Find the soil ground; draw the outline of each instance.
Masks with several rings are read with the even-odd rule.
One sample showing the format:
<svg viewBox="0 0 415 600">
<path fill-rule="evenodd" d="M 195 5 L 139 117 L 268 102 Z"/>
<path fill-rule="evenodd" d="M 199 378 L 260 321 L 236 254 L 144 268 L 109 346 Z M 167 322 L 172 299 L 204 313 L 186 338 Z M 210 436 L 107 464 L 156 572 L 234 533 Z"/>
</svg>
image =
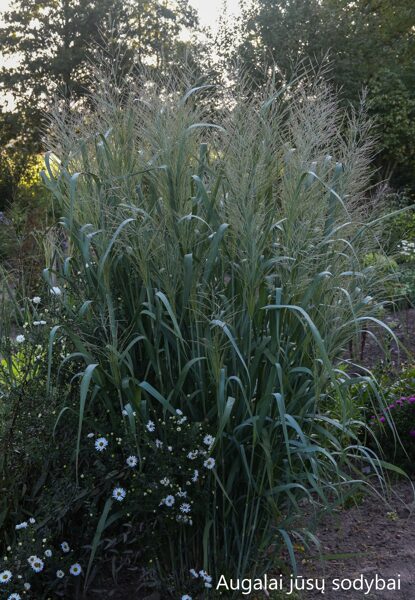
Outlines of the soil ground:
<svg viewBox="0 0 415 600">
<path fill-rule="evenodd" d="M 369 496 L 364 498 L 358 506 L 338 511 L 322 520 L 317 532 L 320 541 L 323 560 L 317 555 L 304 562 L 302 566 L 302 575 L 311 578 L 324 578 L 326 582 L 326 590 L 324 595 L 317 591 L 303 592 L 301 598 L 305 600 L 360 600 L 366 598 L 373 600 L 415 600 L 415 501 L 413 483 L 409 482 L 392 485 L 392 495 L 388 505 Z M 363 346 L 353 349 L 367 368 L 383 365 L 389 373 L 398 372 L 404 363 L 411 361 L 415 355 L 415 309 L 410 308 L 389 314 L 383 319 L 394 332 L 399 342 L 400 348 L 389 335 L 378 328 L 370 327 L 371 331 L 380 337 L 386 344 L 388 351 L 387 356 L 372 337 L 368 335 Z M 377 576 L 386 580 L 393 579 L 397 581 L 400 575 L 400 590 L 372 590 L 368 593 L 356 590 L 332 590 L 333 579 L 346 579 L 355 580 L 362 576 L 369 581 Z"/>
<path fill-rule="evenodd" d="M 301 574 L 308 578 L 324 578 L 327 587 L 324 596 L 318 590 L 302 593 L 301 598 L 305 600 L 359 600 L 366 598 L 373 600 L 415 600 L 415 516 L 414 489 L 409 481 L 404 483 L 400 482 L 393 487 L 393 494 L 387 504 L 372 497 L 365 496 L 358 506 L 337 511 L 324 519 L 318 530 L 322 556 L 316 555 L 302 562 Z M 377 576 L 386 580 L 391 579 L 397 581 L 400 574 L 400 590 L 390 591 L 371 591 L 367 594 L 363 591 L 352 590 L 348 591 L 333 591 L 333 579 L 357 579 L 362 575 L 367 580 L 373 579 Z"/>
<path fill-rule="evenodd" d="M 357 362 L 363 362 L 365 367 L 372 368 L 383 364 L 388 370 L 392 372 L 399 369 L 402 364 L 406 363 L 415 356 L 415 308 L 406 309 L 386 314 L 383 320 L 386 324 L 394 333 L 399 343 L 399 347 L 391 336 L 382 328 L 370 326 L 369 328 L 370 334 L 366 335 L 363 340 L 360 340 L 357 348 L 352 348 Z M 374 338 L 372 334 L 376 335 L 386 348 L 386 354 Z"/>
</svg>

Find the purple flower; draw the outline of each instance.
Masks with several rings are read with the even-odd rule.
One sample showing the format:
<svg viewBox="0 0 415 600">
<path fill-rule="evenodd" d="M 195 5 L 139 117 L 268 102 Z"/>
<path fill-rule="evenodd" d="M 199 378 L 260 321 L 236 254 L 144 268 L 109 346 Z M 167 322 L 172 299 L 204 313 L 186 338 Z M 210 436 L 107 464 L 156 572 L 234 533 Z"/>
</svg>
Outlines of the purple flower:
<svg viewBox="0 0 415 600">
<path fill-rule="evenodd" d="M 415 397 L 413 396 L 408 398 L 407 397 L 407 402 L 410 404 L 414 404 L 415 402 Z"/>
<path fill-rule="evenodd" d="M 396 405 L 394 404 L 392 404 L 387 407 L 390 409 L 395 409 L 396 407 Z"/>
<path fill-rule="evenodd" d="M 383 423 L 386 421 L 385 416 L 384 418 L 383 416 L 379 418 L 379 420 L 382 424 Z"/>
</svg>

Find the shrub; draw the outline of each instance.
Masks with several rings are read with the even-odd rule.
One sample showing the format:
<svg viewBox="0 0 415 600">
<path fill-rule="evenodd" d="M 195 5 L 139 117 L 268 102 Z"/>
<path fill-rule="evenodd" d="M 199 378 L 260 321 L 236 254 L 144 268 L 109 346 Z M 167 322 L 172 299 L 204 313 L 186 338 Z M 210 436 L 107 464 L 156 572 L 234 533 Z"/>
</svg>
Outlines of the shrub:
<svg viewBox="0 0 415 600">
<path fill-rule="evenodd" d="M 5 546 L 13 543 L 15 519 L 22 517 L 22 507 L 32 515 L 38 502 L 42 502 L 46 515 L 48 502 L 44 487 L 50 484 L 51 473 L 58 464 L 69 460 L 72 453 L 71 442 L 71 428 L 68 422 L 65 432 L 61 432 L 60 444 L 53 441 L 52 434 L 57 417 L 64 405 L 64 401 L 67 391 L 65 385 L 61 385 L 59 391 L 55 388 L 47 390 L 46 385 L 48 373 L 47 362 L 47 350 L 49 333 L 53 320 L 44 303 L 42 307 L 35 303 L 30 302 L 16 308 L 15 320 L 22 325 L 21 333 L 14 331 L 15 323 L 9 323 L 4 319 L 0 350 L 2 358 L 0 362 L 0 473 L 1 494 L 0 499 L 0 520 L 1 540 Z M 56 357 L 61 360 L 65 355 L 64 345 L 57 348 Z M 8 302 L 6 306 L 9 311 L 13 303 Z M 52 374 L 56 377 L 56 371 Z"/>
<path fill-rule="evenodd" d="M 415 454 L 415 367 L 407 366 L 402 371 L 398 379 L 394 378 L 393 382 L 383 379 L 385 397 L 387 404 L 383 411 L 370 416 L 369 422 L 381 447 L 385 459 L 412 474 L 414 472 Z"/>
<path fill-rule="evenodd" d="M 399 262 L 400 278 L 404 296 L 411 306 L 414 304 L 415 296 L 415 279 L 414 272 L 415 250 L 415 242 L 403 239 L 399 243 L 398 247 L 399 255 Z"/>
<path fill-rule="evenodd" d="M 374 454 L 357 443 L 349 389 L 366 381 L 337 368 L 349 343 L 368 321 L 377 321 L 383 305 L 378 264 L 365 265 L 364 258 L 376 250 L 380 219 L 364 203 L 370 173 L 368 127 L 361 114 L 346 119 L 326 85 L 304 82 L 295 89 L 275 90 L 249 100 L 242 85 L 229 91 L 218 119 L 213 124 L 197 100 L 197 87 L 180 97 L 174 84 L 161 92 L 155 81 L 121 89 L 103 76 L 92 100 L 94 112 L 82 118 L 56 116 L 43 178 L 54 199 L 62 230 L 51 249 L 44 276 L 53 301 L 54 327 L 50 330 L 46 395 L 66 384 L 70 389 L 55 424 L 65 440 L 73 435 L 67 471 L 53 482 L 52 499 L 63 485 L 72 492 L 47 508 L 50 515 L 57 514 L 65 535 L 79 535 L 85 545 L 82 570 L 92 577 L 99 560 L 110 557 L 117 568 L 137 564 L 168 591 L 187 593 L 197 581 L 204 587 L 222 572 L 240 578 L 265 572 L 285 545 L 295 567 L 294 540 L 313 543 L 313 532 L 293 526 L 300 502 L 306 499 L 317 508 L 343 496 L 355 459 L 371 464 L 380 477 Z M 191 513 L 175 511 L 182 491 Z M 99 438 L 109 441 L 102 454 L 92 447 Z M 138 460 L 133 471 L 125 462 L 129 454 Z M 327 415 L 329 404 L 336 403 L 338 416 Z M 205 435 L 212 435 L 213 445 L 204 443 Z M 59 355 L 62 343 L 67 347 L 62 360 Z"/>
<path fill-rule="evenodd" d="M 45 594 L 57 589 L 64 579 L 70 577 L 74 580 L 82 574 L 82 568 L 74 556 L 71 548 L 67 542 L 63 541 L 56 547 L 50 543 L 48 537 L 40 537 L 36 527 L 36 520 L 32 517 L 26 521 L 16 524 L 17 537 L 19 541 L 13 548 L 8 547 L 3 558 L 5 568 L 0 573 L 0 581 L 2 585 L 2 590 L 6 592 L 12 600 L 18 600 L 30 594 L 30 597 L 45 597 Z M 77 586 L 79 590 L 79 581 Z"/>
</svg>

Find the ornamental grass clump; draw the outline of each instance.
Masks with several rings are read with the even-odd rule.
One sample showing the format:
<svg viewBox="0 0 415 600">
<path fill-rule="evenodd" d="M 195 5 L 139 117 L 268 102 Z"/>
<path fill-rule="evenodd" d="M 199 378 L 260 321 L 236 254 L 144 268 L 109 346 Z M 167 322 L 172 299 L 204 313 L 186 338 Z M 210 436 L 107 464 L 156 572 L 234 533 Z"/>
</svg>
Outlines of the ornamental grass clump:
<svg viewBox="0 0 415 600">
<path fill-rule="evenodd" d="M 375 266 L 364 266 L 364 256 L 380 250 L 378 243 L 382 207 L 369 195 L 371 143 L 364 114 L 346 115 L 325 83 L 304 81 L 291 87 L 252 94 L 243 83 L 222 92 L 220 109 L 213 112 L 205 95 L 217 93 L 205 85 L 182 94 L 174 82 L 166 89 L 147 79 L 121 88 L 101 74 L 91 100 L 92 112 L 80 117 L 55 114 L 43 178 L 53 197 L 59 227 L 44 276 L 49 289 L 59 288 L 60 321 L 50 332 L 49 361 L 51 372 L 56 360 L 52 347 L 63 340 L 72 349 L 63 362 L 76 364 L 74 382 L 79 385 L 76 408 L 78 425 L 74 443 L 74 478 L 79 481 L 84 441 L 91 419 L 101 423 L 91 450 L 104 459 L 109 454 L 100 432 L 119 431 L 120 415 L 125 415 L 120 428 L 133 428 L 137 446 L 128 460 L 138 460 L 149 435 L 160 437 L 165 423 L 182 411 L 191 426 L 209 430 L 204 456 L 198 449 L 177 460 L 177 486 L 190 481 L 198 491 L 193 501 L 191 484 L 178 512 L 177 489 L 167 487 L 154 512 L 155 545 L 146 544 L 142 562 L 177 594 L 192 592 L 192 573 L 207 572 L 214 582 L 222 572 L 238 578 L 257 575 L 274 565 L 283 546 L 295 564 L 294 542 L 314 543 L 312 531 L 293 526 L 303 501 L 318 508 L 338 502 L 347 491 L 356 465 L 369 463 L 380 478 L 383 471 L 373 452 L 360 445 L 355 432 L 366 425 L 355 420 L 349 388 L 357 384 L 374 385 L 369 377 L 352 376 L 338 366 L 349 346 L 372 321 L 382 326 L 378 316 L 383 304 L 384 283 Z M 117 520 L 111 511 L 128 504 L 132 494 L 128 481 L 111 481 L 112 509 L 103 497 L 95 498 L 98 524 L 92 547 L 98 556 L 104 530 Z M 193 477 L 204 472 L 203 485 L 180 477 L 195 462 Z M 175 533 L 158 525 L 173 507 Z M 340 407 L 340 418 L 332 418 L 326 411 L 332 400 Z M 69 411 L 61 411 L 58 427 L 63 427 Z M 172 474 L 171 458 L 162 458 Z M 48 387 L 60 385 L 49 376 Z"/>
</svg>

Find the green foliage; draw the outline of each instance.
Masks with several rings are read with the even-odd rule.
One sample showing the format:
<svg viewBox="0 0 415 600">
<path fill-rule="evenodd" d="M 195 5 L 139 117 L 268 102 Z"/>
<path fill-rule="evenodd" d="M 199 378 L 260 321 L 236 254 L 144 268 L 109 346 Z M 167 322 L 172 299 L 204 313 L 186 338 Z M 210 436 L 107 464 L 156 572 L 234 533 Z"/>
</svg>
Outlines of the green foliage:
<svg viewBox="0 0 415 600">
<path fill-rule="evenodd" d="M 32 510 L 37 501 L 38 495 L 48 476 L 48 467 L 56 457 L 59 450 L 68 457 L 68 452 L 54 447 L 51 443 L 51 434 L 56 417 L 60 409 L 61 397 L 54 393 L 47 394 L 45 388 L 47 371 L 45 365 L 46 354 L 44 350 L 46 333 L 40 325 L 25 327 L 23 338 L 17 336 L 16 341 L 6 337 L 4 333 L 0 350 L 3 357 L 0 364 L 0 416 L 0 443 L 1 447 L 0 472 L 0 483 L 2 491 L 0 503 L 0 524 L 3 544 L 10 543 L 14 538 L 10 526 L 12 517 L 21 512 L 21 507 L 25 505 L 27 510 Z M 49 448 L 46 455 L 44 447 Z M 18 343 L 22 339 L 27 341 Z M 30 339 L 30 345 L 26 342 Z"/>
<path fill-rule="evenodd" d="M 401 267 L 400 274 L 400 280 L 402 288 L 402 295 L 408 305 L 413 306 L 415 303 L 415 273 L 413 264 L 406 264 Z"/>
<path fill-rule="evenodd" d="M 19 543 L 12 548 L 10 546 L 3 557 L 5 569 L 0 573 L 0 577 L 5 574 L 11 575 L 9 581 L 2 581 L 2 589 L 13 600 L 31 593 L 29 597 L 45 598 L 47 594 L 57 592 L 61 597 L 65 592 L 64 579 L 70 577 L 73 584 L 70 597 L 78 597 L 80 585 L 79 576 L 82 572 L 80 565 L 76 561 L 73 550 L 66 541 L 58 545 L 54 545 L 54 540 L 49 538 L 49 532 L 44 529 L 40 530 L 35 518 L 31 517 L 24 521 L 20 522 L 16 526 Z"/>
<path fill-rule="evenodd" d="M 42 162 L 40 155 L 24 156 L 19 151 L 8 148 L 0 155 L 0 166 L 3 170 L 0 174 L 0 193 L 5 194 L 2 198 L 4 210 L 0 211 L 0 265 L 10 273 L 13 278 L 12 287 L 17 288 L 17 294 L 27 295 L 35 291 L 39 283 L 38 273 L 43 263 L 43 242 L 49 224 L 53 217 L 48 194 L 40 180 L 40 170 Z"/>
<path fill-rule="evenodd" d="M 184 30 L 195 31 L 197 27 L 197 16 L 187 0 L 177 0 L 168 4 L 157 0 L 93 0 L 49 0 L 40 3 L 36 0 L 14 0 L 8 10 L 4 11 L 0 29 L 0 43 L 3 55 L 9 59 L 7 65 L 3 65 L 0 72 L 0 90 L 13 98 L 13 110 L 3 112 L 3 120 L 11 125 L 1 135 L 8 134 L 7 142 L 17 143 L 22 155 L 26 155 L 29 146 L 37 153 L 42 147 L 41 141 L 48 124 L 47 115 L 51 107 L 51 98 L 57 94 L 60 100 L 75 110 L 83 110 L 90 92 L 93 63 L 101 53 L 109 63 L 117 64 L 118 77 L 123 80 L 136 65 L 147 65 L 165 76 L 182 67 L 186 61 L 196 69 L 196 43 L 181 41 L 181 35 Z"/>
<path fill-rule="evenodd" d="M 140 566 L 141 574 L 166 593 L 186 593 L 224 572 L 238 578 L 257 575 L 274 565 L 285 545 L 295 569 L 295 545 L 316 543 L 311 530 L 295 526 L 301 500 L 318 507 L 344 501 L 353 466 L 367 463 L 382 478 L 382 465 L 359 442 L 355 432 L 366 425 L 356 421 L 349 392 L 372 379 L 352 376 L 337 368 L 350 342 L 369 321 L 377 323 L 384 305 L 379 262 L 367 265 L 364 258 L 378 249 L 379 216 L 372 224 L 359 207 L 370 178 L 370 140 L 363 115 L 346 118 L 326 85 L 306 81 L 288 95 L 270 84 L 266 94 L 251 98 L 243 84 L 226 91 L 228 101 L 220 120 L 212 123 L 197 102 L 197 87 L 181 95 L 182 81 L 160 96 L 158 81 L 121 89 L 103 72 L 91 115 L 75 117 L 56 111 L 43 178 L 53 197 L 60 223 L 47 254 L 42 305 L 30 303 L 16 323 L 30 323 L 18 351 L 33 352 L 32 327 L 50 334 L 40 345 L 45 361 L 38 392 L 51 407 L 37 440 L 48 463 L 46 480 L 20 504 L 21 514 L 29 511 L 48 532 L 48 544 L 69 540 L 84 571 L 83 588 L 95 582 L 110 559 L 114 570 Z M 16 444 L 24 446 L 33 421 L 23 415 Z M 6 329 L 3 336 L 6 356 L 17 355 Z M 178 520 L 183 490 L 192 510 Z M 29 475 L 39 481 L 41 465 L 35 461 Z M 190 568 L 210 574 L 194 580 L 189 576 Z M 139 460 L 133 469 L 125 462 L 130 454 Z M 169 508 L 166 489 L 175 501 Z M 16 392 L 23 386 L 16 377 Z M 339 412 L 329 412 L 335 402 Z"/>
<path fill-rule="evenodd" d="M 357 104 L 364 87 L 368 88 L 369 99 L 372 103 L 372 113 L 378 124 L 380 154 L 377 160 L 382 169 L 382 175 L 392 176 L 393 185 L 401 187 L 407 186 L 414 190 L 414 169 L 415 151 L 413 143 L 415 88 L 413 65 L 415 54 L 415 8 L 412 0 L 385 1 L 359 0 L 352 2 L 345 0 L 256 0 L 244 9 L 239 23 L 226 26 L 221 36 L 224 58 L 238 61 L 243 69 L 261 86 L 273 70 L 278 80 L 289 81 L 298 71 L 298 62 L 317 67 L 328 58 L 330 78 L 341 91 L 341 96 L 346 103 Z"/>
<path fill-rule="evenodd" d="M 348 409 L 350 378 L 337 376 L 334 366 L 363 320 L 375 319 L 382 304 L 367 299 L 379 281 L 379 271 L 362 263 L 372 244 L 370 228 L 363 226 L 357 200 L 368 180 L 367 145 L 356 145 L 356 119 L 349 122 L 349 132 L 341 140 L 337 125 L 344 115 L 338 112 L 327 88 L 305 87 L 287 105 L 279 90 L 271 89 L 266 97 L 245 101 L 245 90 L 234 97 L 234 109 L 226 113 L 220 123 L 206 123 L 191 95 L 180 99 L 173 89 L 165 100 L 131 90 L 120 96 L 97 98 L 93 117 L 78 128 L 85 133 L 81 140 L 58 118 L 59 160 L 49 154 L 44 178 L 62 214 L 61 225 L 68 240 L 68 254 L 61 257 L 62 267 L 56 274 L 62 292 L 62 309 L 67 318 L 58 334 L 73 343 L 77 359 L 86 362 L 80 399 L 77 456 L 81 453 L 80 436 L 92 407 L 99 412 L 107 410 L 114 428 L 123 405 L 137 406 L 138 428 L 143 430 L 148 415 L 157 423 L 179 408 L 194 422 L 206 422 L 214 434 L 216 467 L 211 500 L 204 505 L 204 522 L 192 532 L 180 532 L 180 551 L 173 545 L 169 557 L 157 563 L 159 576 L 201 566 L 215 577 L 223 568 L 241 577 L 267 568 L 267 547 L 283 542 L 292 553 L 294 539 L 312 540 L 308 531 L 294 531 L 291 521 L 299 501 L 316 491 L 318 502 L 327 503 L 326 486 L 341 497 L 348 461 L 361 454 L 358 446 L 344 447 L 344 439 L 354 440 Z M 335 392 L 343 407 L 342 420 L 331 419 L 320 410 Z"/>
<path fill-rule="evenodd" d="M 415 301 L 415 272 L 414 268 L 415 264 L 415 213 L 411 210 L 403 214 L 398 214 L 391 222 L 391 226 L 385 236 L 388 254 L 394 257 L 393 261 L 396 265 L 396 270 L 399 277 L 395 290 L 398 299 L 399 295 L 401 303 L 413 305 Z M 394 200 L 395 205 L 399 205 L 396 200 L 401 200 L 401 204 L 406 204 L 409 202 L 403 193 L 403 198 L 399 198 Z"/>
<path fill-rule="evenodd" d="M 364 258 L 363 264 L 368 268 L 374 268 L 381 276 L 379 280 L 379 287 L 376 294 L 380 295 L 391 302 L 395 302 L 406 296 L 406 289 L 401 286 L 400 275 L 397 262 L 392 258 L 381 252 L 372 252 L 367 254 Z"/>
<path fill-rule="evenodd" d="M 415 170 L 415 97 L 414 88 L 402 81 L 401 74 L 388 69 L 378 72 L 369 85 L 369 92 L 371 100 L 371 109 L 378 123 L 380 133 L 380 141 L 381 159 L 393 175 L 393 183 L 399 187 L 410 186 L 413 191 L 415 187 L 415 178 L 413 174 Z"/>
<path fill-rule="evenodd" d="M 391 380 L 384 376 L 381 381 L 387 405 L 383 412 L 371 415 L 370 424 L 382 449 L 385 459 L 401 467 L 410 474 L 414 473 L 415 453 L 415 368 L 411 364 L 402 370 L 397 379 Z"/>
</svg>

